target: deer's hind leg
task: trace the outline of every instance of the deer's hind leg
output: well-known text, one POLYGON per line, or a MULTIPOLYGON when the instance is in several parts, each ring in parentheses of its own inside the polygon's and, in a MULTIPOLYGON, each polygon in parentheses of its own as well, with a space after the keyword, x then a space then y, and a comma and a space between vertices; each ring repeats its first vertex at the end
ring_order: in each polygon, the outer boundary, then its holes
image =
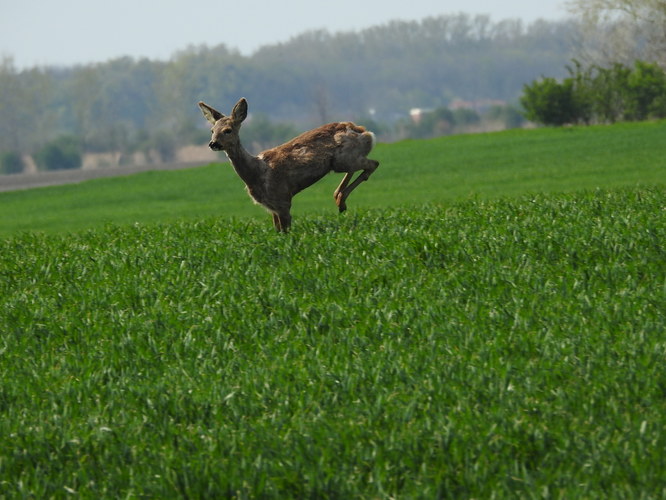
POLYGON ((341 182, 334 192, 334 199, 341 212, 345 210, 346 206, 343 205, 344 209, 340 205, 340 201, 342 194, 344 190, 348 185, 350 181, 353 176, 354 172, 346 173, 341 182))
POLYGON ((379 167, 379 162, 365 158, 363 158, 362 166, 347 173, 340 184, 334 192, 334 198, 340 212, 344 212, 346 209, 346 200, 353 190, 364 181, 368 180, 369 176, 379 167), (353 174, 359 170, 363 170, 354 181, 350 184, 353 174))

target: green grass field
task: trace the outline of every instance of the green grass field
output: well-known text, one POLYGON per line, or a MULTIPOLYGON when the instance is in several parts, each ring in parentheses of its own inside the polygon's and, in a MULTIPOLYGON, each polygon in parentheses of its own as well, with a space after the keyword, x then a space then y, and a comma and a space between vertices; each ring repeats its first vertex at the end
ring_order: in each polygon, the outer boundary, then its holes
MULTIPOLYGON (((425 203, 445 203, 473 198, 493 199, 530 193, 561 192, 613 187, 664 184, 666 177, 666 122, 562 129, 517 130, 500 133, 456 136, 426 141, 411 141, 388 145, 380 144, 370 156, 381 161, 379 170, 349 198, 349 211, 371 208, 421 205, 425 203)), ((0 236, 12 235, 24 230, 57 233, 97 227, 105 223, 127 224, 193 220, 209 217, 251 217, 263 220, 270 226, 270 218, 263 209, 252 204, 245 192, 242 182, 227 164, 173 172, 152 172, 126 177, 85 182, 81 184, 16 192, 0 193, 0 236)), ((337 211, 331 194, 342 175, 330 175, 323 180, 295 197, 293 210, 295 231, 303 214, 327 214, 336 218, 337 211)))
POLYGON ((318 186, 297 199, 292 233, 275 234, 268 216, 252 204, 225 167, 213 166, 183 172, 150 174, 0 195, 0 203, 16 211, 3 219, 0 263, 0 497, 13 498, 493 498, 666 498, 666 200, 663 135, 664 123, 584 129, 526 131, 380 146, 381 169, 349 198, 349 213, 337 216, 329 185, 318 186), (50 205, 50 221, 40 208, 50 205))

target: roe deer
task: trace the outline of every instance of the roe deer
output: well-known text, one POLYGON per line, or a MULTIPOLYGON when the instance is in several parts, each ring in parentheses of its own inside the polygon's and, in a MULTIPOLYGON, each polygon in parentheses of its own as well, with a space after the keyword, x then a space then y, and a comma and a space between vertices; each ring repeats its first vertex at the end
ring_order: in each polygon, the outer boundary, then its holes
POLYGON ((334 193, 334 199, 341 213, 346 209, 346 199, 354 189, 377 169, 379 162, 366 158, 374 145, 374 134, 351 122, 331 123, 304 133, 282 145, 265 151, 257 156, 249 154, 240 143, 239 132, 241 124, 246 119, 248 106, 246 99, 241 98, 235 106, 229 118, 201 101, 198 104, 207 120, 213 124, 211 141, 208 146, 215 151, 225 151, 236 172, 245 183, 249 194, 255 202, 265 207, 272 215, 276 231, 288 232, 291 222, 291 202, 294 195, 313 184, 332 171, 346 174, 334 193), (350 183, 353 173, 362 170, 357 179, 350 183))

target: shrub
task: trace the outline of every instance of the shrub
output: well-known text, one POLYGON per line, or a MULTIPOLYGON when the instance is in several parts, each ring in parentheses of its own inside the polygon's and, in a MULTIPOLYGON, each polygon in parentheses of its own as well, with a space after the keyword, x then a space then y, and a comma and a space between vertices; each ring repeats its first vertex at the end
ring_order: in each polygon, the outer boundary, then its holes
POLYGON ((513 106, 493 106, 488 111, 485 116, 486 119, 492 121, 502 122, 507 129, 519 128, 525 123, 525 119, 519 109, 513 106))
POLYGON ((662 69, 655 64, 651 64, 641 61, 637 61, 633 70, 628 78, 627 87, 629 98, 626 114, 628 119, 639 120, 644 120, 650 117, 660 118, 664 118, 664 97, 666 94, 666 75, 662 69))
POLYGON ((16 152, 7 152, 0 155, 0 174, 14 174, 22 172, 24 167, 22 159, 20 154, 16 152))
POLYGON ((562 125, 568 123, 613 123, 619 120, 638 121, 654 118, 666 118, 666 72, 656 64, 636 61, 631 68, 617 62, 607 68, 596 66, 585 68, 578 62, 574 61, 574 68, 568 68, 571 76, 560 83, 550 77, 524 86, 524 94, 521 100, 527 119, 547 125, 562 125))
POLYGON ((63 136, 43 146, 34 156, 35 161, 40 170, 54 170, 73 169, 80 168, 82 163, 82 157, 80 144, 75 137, 67 136, 63 136))
POLYGON ((153 136, 151 141, 154 149, 160 157, 161 161, 166 163, 175 161, 177 153, 178 144, 177 143, 177 139, 173 133, 165 130, 158 130, 153 136))
POLYGON ((573 80, 569 78, 560 83, 553 78, 544 78, 540 81, 535 81, 530 85, 524 85, 524 94, 520 101, 525 110, 525 116, 530 120, 547 125, 560 126, 577 121, 576 107, 573 80))

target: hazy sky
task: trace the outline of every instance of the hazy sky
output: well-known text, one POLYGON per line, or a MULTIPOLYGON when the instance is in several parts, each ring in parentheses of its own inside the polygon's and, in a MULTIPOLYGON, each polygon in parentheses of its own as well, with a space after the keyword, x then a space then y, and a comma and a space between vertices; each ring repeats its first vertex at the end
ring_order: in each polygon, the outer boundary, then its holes
POLYGON ((125 55, 167 60, 177 51, 192 45, 206 44, 212 46, 223 43, 248 55, 261 46, 285 41, 305 31, 325 28, 332 32, 356 30, 385 23, 391 20, 419 20, 426 17, 463 12, 473 14, 490 14, 494 22, 513 17, 529 22, 541 18, 553 20, 566 17, 565 0, 420 0, 339 0, 322 2, 314 0, 149 0, 0 0, 0 57, 12 57, 16 66, 22 68, 38 65, 71 65, 79 63, 101 62, 125 55))

